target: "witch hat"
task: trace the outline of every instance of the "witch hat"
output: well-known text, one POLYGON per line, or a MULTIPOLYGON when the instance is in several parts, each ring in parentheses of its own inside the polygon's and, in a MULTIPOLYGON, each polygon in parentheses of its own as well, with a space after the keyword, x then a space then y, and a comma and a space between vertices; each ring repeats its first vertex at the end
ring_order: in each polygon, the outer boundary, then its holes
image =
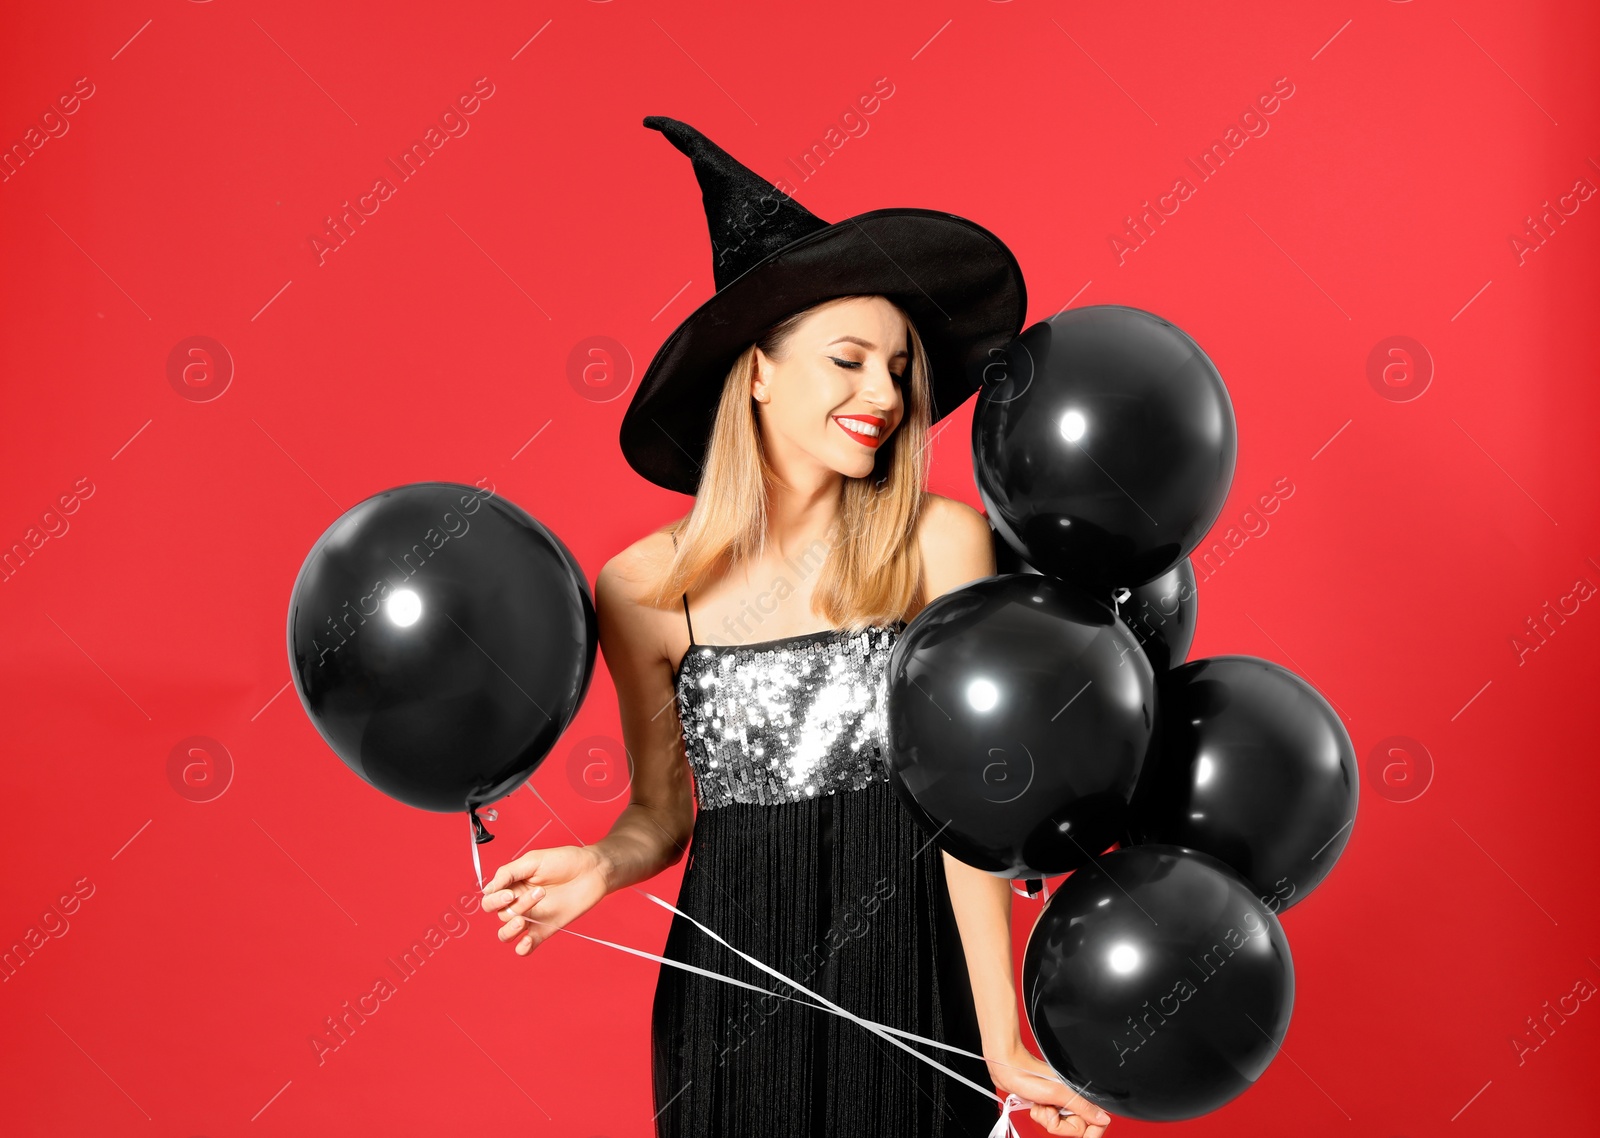
POLYGON ((632 469, 653 483, 688 494, 695 494, 724 380, 735 359, 772 324, 831 298, 855 294, 882 295, 909 314, 926 349, 931 378, 930 421, 938 422, 981 387, 984 365, 1020 331, 1026 308, 1025 283, 1015 256, 996 235, 952 213, 910 207, 878 209, 829 224, 739 162, 689 124, 662 116, 647 116, 642 125, 660 132, 691 160, 700 185, 713 254, 714 295, 688 316, 656 352, 622 420, 619 444, 632 469))

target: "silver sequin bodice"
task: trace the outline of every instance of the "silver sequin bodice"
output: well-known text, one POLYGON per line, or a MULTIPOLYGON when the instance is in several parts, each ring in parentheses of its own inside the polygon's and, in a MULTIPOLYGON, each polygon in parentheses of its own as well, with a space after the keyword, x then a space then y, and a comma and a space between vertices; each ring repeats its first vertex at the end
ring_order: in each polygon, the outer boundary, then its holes
POLYGON ((882 757, 886 739, 887 657, 904 622, 854 632, 836 629, 744 645, 692 645, 686 653, 676 678, 678 709, 701 810, 736 803, 771 805, 863 788, 888 776, 882 757))

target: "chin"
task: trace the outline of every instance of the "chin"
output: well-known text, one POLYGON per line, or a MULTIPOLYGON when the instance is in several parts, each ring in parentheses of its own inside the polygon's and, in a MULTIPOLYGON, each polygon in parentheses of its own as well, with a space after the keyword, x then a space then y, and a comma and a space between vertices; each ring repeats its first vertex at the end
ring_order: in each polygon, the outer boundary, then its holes
POLYGON ((857 456, 851 456, 832 460, 828 463, 835 471, 848 478, 867 478, 873 473, 876 463, 874 454, 857 456))
POLYGON ((852 444, 841 446, 828 445, 807 448, 807 452, 814 460, 844 477, 853 478, 871 477, 877 465, 880 447, 868 452, 852 444))

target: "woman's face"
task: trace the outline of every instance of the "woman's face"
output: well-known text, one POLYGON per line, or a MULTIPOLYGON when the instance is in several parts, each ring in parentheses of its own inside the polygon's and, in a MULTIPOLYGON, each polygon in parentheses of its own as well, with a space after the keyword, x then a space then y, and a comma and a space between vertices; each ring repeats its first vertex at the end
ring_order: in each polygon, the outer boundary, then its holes
POLYGON ((905 416, 903 385, 909 381, 908 329, 905 319, 883 296, 829 301, 810 311, 779 350, 780 360, 757 350, 757 374, 753 386, 768 452, 780 468, 811 462, 849 477, 866 477, 873 471, 876 451, 884 445, 905 416))

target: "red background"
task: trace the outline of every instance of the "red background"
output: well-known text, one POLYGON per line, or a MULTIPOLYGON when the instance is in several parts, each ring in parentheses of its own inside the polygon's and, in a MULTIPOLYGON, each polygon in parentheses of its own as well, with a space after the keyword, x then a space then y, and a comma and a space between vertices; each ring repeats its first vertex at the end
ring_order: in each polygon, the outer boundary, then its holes
MULTIPOLYGON (((1298 973, 1293 1022, 1281 1053, 1252 1091, 1183 1129, 1193 1134, 1597 1133, 1582 1084, 1600 1051, 1600 1003, 1585 1002, 1521 1055, 1512 1041, 1576 985, 1600 986, 1592 833, 1597 777, 1589 713, 1600 627, 1594 316, 1600 199, 1588 199, 1522 258, 1511 241, 1581 178, 1600 186, 1594 5, 1391 2, 1296 5, 792 4, 286 5, 159 2, 131 7, 14 6, 7 19, 0 141, 15 143, 83 76, 94 91, 0 188, 4 306, 0 545, 44 539, 0 585, 5 726, 0 942, 47 938, 0 987, 0 1128, 15 1134, 650 1134, 647 1016, 657 965, 566 935, 519 959, 480 912, 322 1063, 309 1041, 474 885, 464 820, 405 808, 361 783, 321 741, 288 685, 284 616, 297 567, 319 534, 356 501, 398 483, 486 480, 560 533, 592 579, 608 557, 689 505, 632 474, 614 442, 633 382, 663 338, 713 290, 699 191, 687 160, 639 120, 652 112, 687 119, 828 221, 895 204, 973 217, 1012 245, 1028 277, 1030 324, 1069 304, 1128 303, 1173 319, 1211 354, 1235 400, 1241 448, 1231 495, 1212 535, 1229 553, 1202 575, 1197 656, 1251 653, 1294 668, 1335 703, 1363 761, 1361 810, 1340 867, 1285 919, 1298 973), (494 90, 427 164, 320 264, 311 240, 482 76, 494 90), (1225 165, 1125 259, 1110 240, 1281 77, 1294 91, 1225 165), (894 92, 809 180, 790 164, 882 77, 894 92), (223 344, 233 370, 174 385, 168 357, 195 335, 223 344), (168 775, 173 748, 197 735, 221 745, 212 772, 168 775), (1426 349, 1374 385, 1370 357, 1398 334, 1426 349), (596 335, 624 346, 608 371, 575 372, 571 354, 596 335), (77 884, 86 893, 64 924, 43 915, 77 884), (1251 507, 1283 479, 1294 488, 1268 516, 1251 507), (78 486, 75 513, 49 513, 78 486)), ((529 785, 501 803, 491 865, 527 846, 599 839, 620 807, 617 786, 568 774, 593 736, 616 746, 615 696, 602 662, 578 721, 529 785)), ((577 930, 658 951, 669 915, 625 892, 582 919, 577 930)), ((933 490, 974 503, 967 404, 935 446, 933 490)), ((1039 903, 1016 901, 1018 953, 1039 903)), ((682 864, 647 887, 674 899, 682 864)))

